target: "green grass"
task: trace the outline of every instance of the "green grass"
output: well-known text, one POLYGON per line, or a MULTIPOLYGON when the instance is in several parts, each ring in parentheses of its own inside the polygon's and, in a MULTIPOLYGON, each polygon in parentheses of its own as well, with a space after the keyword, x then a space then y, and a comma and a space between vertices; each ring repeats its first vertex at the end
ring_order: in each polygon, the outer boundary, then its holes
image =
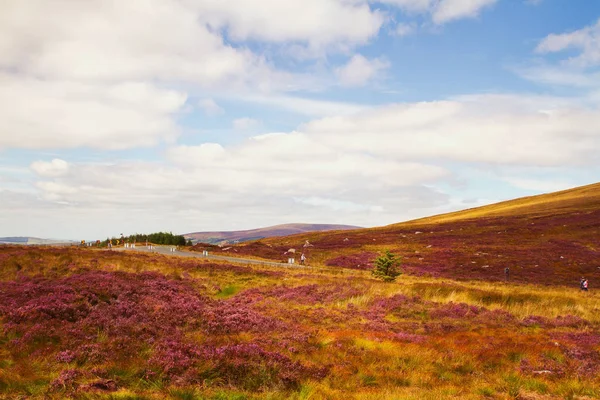
POLYGON ((216 297, 224 299, 224 298, 228 298, 233 296, 237 293, 239 292, 240 288, 239 286, 233 285, 228 285, 220 290, 216 295, 216 297))

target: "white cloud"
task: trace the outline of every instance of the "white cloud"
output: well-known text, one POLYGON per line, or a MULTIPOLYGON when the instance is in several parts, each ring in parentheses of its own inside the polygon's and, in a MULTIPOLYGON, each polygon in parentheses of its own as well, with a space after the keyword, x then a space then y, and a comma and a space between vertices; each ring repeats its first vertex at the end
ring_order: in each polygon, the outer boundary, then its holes
POLYGON ((69 0, 57 0, 51 4, 41 0, 22 1, 8 0, 0 17, 0 66, 17 69, 37 76, 102 80, 158 79, 193 81, 207 86, 241 84, 251 84, 256 78, 277 75, 264 59, 241 47, 237 48, 225 44, 219 30, 224 28, 232 40, 239 41, 251 39, 273 43, 298 42, 314 48, 346 47, 364 43, 377 34, 383 22, 383 15, 365 3, 334 0, 299 0, 282 2, 275 0, 264 1, 259 4, 254 0, 234 0, 226 2, 207 0, 149 0, 141 2, 107 2, 94 0, 75 5, 69 0))
POLYGON ((361 0, 307 0, 297 1, 264 0, 259 3, 254 0, 231 0, 226 2, 220 1, 200 0, 202 1, 189 1, 199 12, 200 17, 214 27, 227 29, 230 37, 237 41, 243 41, 249 39, 278 43, 287 42, 303 42, 312 48, 321 48, 327 46, 362 44, 377 34, 384 21, 384 15, 376 10, 372 10, 366 2, 361 0))
POLYGON ((320 142, 337 146, 340 151, 360 151, 395 157, 405 160, 444 160, 462 162, 521 165, 578 165, 597 162, 596 152, 600 150, 600 141, 595 128, 600 122, 600 114, 598 107, 586 108, 577 101, 571 102, 563 99, 502 95, 478 95, 447 101, 392 105, 366 111, 354 116, 325 118, 308 123, 302 128, 303 132, 319 138, 320 142))
POLYGON ((441 0, 432 12, 432 19, 435 23, 440 24, 459 19, 466 18, 472 18, 478 16, 481 10, 494 4, 498 1, 496 0, 441 0))
POLYGON ((572 49, 576 54, 554 63, 549 61, 538 61, 533 65, 517 68, 516 72, 523 77, 538 83, 578 88, 597 89, 600 85, 600 38, 600 19, 595 24, 572 32, 549 35, 539 42, 534 51, 542 55, 550 53, 556 53, 572 49))
POLYGON ((3 7, 0 23, 0 66, 38 77, 66 80, 122 81, 135 80, 183 80, 195 82, 208 86, 231 82, 241 84, 252 75, 268 68, 260 58, 245 50, 239 50, 224 44, 223 39, 198 22, 198 10, 181 2, 150 0, 142 2, 115 2, 91 1, 75 5, 69 0, 59 0, 51 4, 40 0, 27 1, 9 0, 3 7))
POLYGON ((600 87, 600 72, 589 72, 563 65, 542 64, 540 65, 525 67, 516 69, 517 74, 526 79, 546 85, 554 85, 581 88, 589 88, 600 87))
POLYGON ((206 98, 208 99, 201 99, 198 103, 198 107, 202 110, 203 110, 206 115, 210 116, 214 116, 221 115, 225 113, 225 110, 221 107, 211 98, 206 98))
POLYGON ((386 60, 378 58, 376 59, 370 60, 361 55, 354 55, 347 64, 335 70, 340 82, 343 86, 363 86, 373 79, 380 78, 382 73, 391 65, 386 60))
POLYGON ((51 162, 37 161, 31 164, 30 168, 39 176, 45 178, 59 177, 67 174, 69 169, 69 165, 66 161, 59 159, 53 159, 51 162))
POLYGON ((225 155, 225 149, 220 144, 214 143, 205 143, 197 146, 189 146, 181 145, 169 149, 168 155, 171 160, 181 165, 193 165, 199 162, 208 163, 217 161, 225 155))
POLYGON ((429 14, 434 23, 440 25, 452 21, 465 18, 473 18, 478 16, 482 10, 495 4, 498 0, 381 0, 381 2, 393 5, 408 13, 429 14))
MULTIPOLYGON (((226 3, 212 0, 160 0, 109 2, 94 0, 74 4, 71 0, 56 0, 51 3, 41 0, 3 2, 0 23, 0 117, 3 122, 0 148, 50 148, 85 147, 116 149, 155 145, 161 141, 172 141, 177 134, 176 114, 182 110, 189 90, 202 97, 204 93, 235 93, 239 95, 286 97, 285 92, 316 88, 324 82, 301 73, 291 73, 276 67, 267 57, 252 51, 245 41, 253 40, 284 48, 292 45, 304 47, 308 53, 327 54, 331 51, 347 52, 376 36, 384 21, 384 15, 363 1, 330 0, 302 0, 261 2, 259 7, 255 0, 234 0, 226 3)), ((197 105, 210 115, 220 114, 221 108, 210 97, 197 105)), ((289 99, 287 107, 299 107, 302 100, 289 99)), ((305 100, 305 105, 314 108, 314 103, 305 100)))
POLYGON ((246 130, 253 129, 258 127, 262 124, 259 120, 247 117, 243 117, 245 118, 240 118, 233 120, 232 124, 234 129, 237 130, 246 130))
POLYGON ((67 81, 52 81, 0 74, 0 118, 2 130, 0 137, 0 149, 13 147, 30 149, 88 147, 104 149, 123 149, 132 147, 156 145, 160 140, 172 140, 177 136, 178 130, 172 116, 181 110, 186 100, 186 95, 176 91, 161 89, 148 84, 128 82, 116 84, 98 84, 67 81))
POLYGON ((569 33, 555 34, 550 34, 540 42, 536 48, 536 52, 541 53, 547 53, 558 52, 572 48, 580 50, 580 54, 567 60, 569 64, 580 67, 590 67, 600 65, 600 18, 595 24, 569 33))

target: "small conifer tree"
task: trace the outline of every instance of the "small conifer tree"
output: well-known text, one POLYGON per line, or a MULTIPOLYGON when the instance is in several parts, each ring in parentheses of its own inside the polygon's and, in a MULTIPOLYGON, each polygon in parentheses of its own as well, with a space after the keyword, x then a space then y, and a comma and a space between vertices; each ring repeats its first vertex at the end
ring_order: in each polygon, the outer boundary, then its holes
POLYGON ((374 260, 375 265, 371 275, 386 282, 393 282, 401 273, 398 267, 400 263, 396 256, 387 249, 385 253, 374 260))

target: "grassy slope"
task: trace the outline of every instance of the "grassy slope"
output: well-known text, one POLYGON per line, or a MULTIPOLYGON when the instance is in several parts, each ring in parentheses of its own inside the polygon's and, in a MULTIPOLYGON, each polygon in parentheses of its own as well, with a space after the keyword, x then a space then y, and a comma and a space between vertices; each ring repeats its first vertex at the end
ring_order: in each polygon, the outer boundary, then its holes
POLYGON ((405 270, 413 274, 467 279, 502 280, 504 267, 511 267, 512 277, 515 281, 559 285, 576 285, 581 274, 595 282, 600 282, 600 244, 598 240, 600 229, 600 183, 545 195, 528 197, 477 208, 376 228, 341 232, 313 233, 280 238, 272 238, 236 247, 229 251, 279 260, 286 258, 283 253, 291 247, 300 249, 307 239, 313 246, 308 248, 309 259, 312 263, 351 268, 369 269, 373 258, 384 249, 389 249, 402 256, 405 270))
POLYGON ((490 205, 411 221, 401 224, 395 224, 391 226, 413 224, 436 224, 471 219, 496 217, 535 216, 543 216, 594 211, 600 209, 600 183, 585 186, 552 193, 526 197, 502 202, 490 205))

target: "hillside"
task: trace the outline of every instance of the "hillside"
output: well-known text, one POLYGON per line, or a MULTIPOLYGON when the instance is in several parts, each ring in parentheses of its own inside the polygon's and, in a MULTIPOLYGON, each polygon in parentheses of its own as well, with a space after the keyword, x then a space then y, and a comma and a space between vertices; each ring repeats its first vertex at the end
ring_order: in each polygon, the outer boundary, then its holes
POLYGON ((261 239, 271 237, 287 236, 302 233, 321 231, 344 230, 360 229, 361 227, 345 225, 319 224, 284 224, 268 227, 249 230, 235 231, 207 232, 201 232, 189 233, 184 235, 185 239, 190 239, 195 243, 201 242, 213 244, 242 242, 261 239))
POLYGON ((370 269, 372 260, 385 248, 402 256, 404 271, 413 274, 467 279, 504 280, 504 267, 511 268, 511 279, 521 282, 567 285, 577 285, 578 278, 583 274, 600 284, 600 183, 564 191, 518 199, 486 206, 377 228, 356 230, 348 232, 311 233, 282 238, 273 238, 237 246, 228 251, 278 260, 286 260, 284 252, 291 248, 301 248, 307 239, 313 245, 305 249, 311 263, 358 269, 370 269))
POLYGON ((439 223, 469 219, 496 217, 535 216, 542 216, 557 215, 567 213, 577 213, 597 210, 600 206, 600 183, 584 186, 552 193, 520 198, 480 207, 429 217, 392 225, 392 226, 412 224, 439 223))

